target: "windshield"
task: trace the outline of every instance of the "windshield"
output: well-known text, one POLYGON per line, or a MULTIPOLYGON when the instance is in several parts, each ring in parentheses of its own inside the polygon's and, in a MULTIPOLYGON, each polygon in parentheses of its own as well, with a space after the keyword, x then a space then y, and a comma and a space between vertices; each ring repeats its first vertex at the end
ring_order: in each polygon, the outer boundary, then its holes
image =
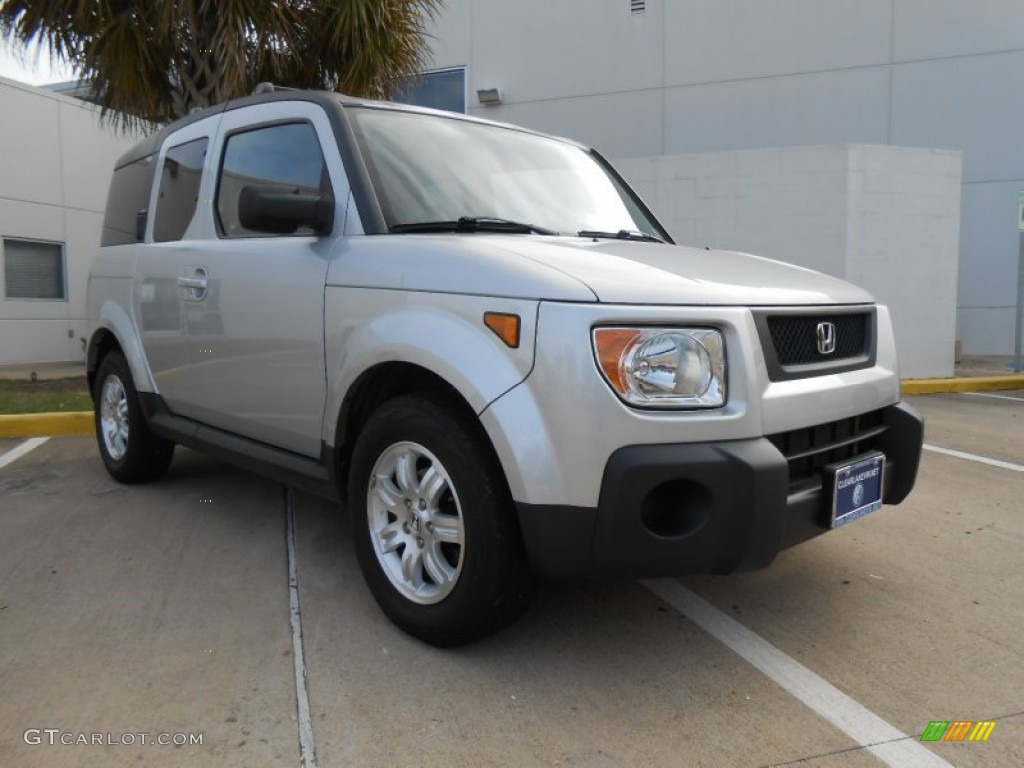
POLYGON ((493 219, 529 225, 535 229, 574 235, 582 231, 618 232, 623 230, 664 236, 664 231, 641 210, 629 192, 593 155, 569 143, 512 129, 439 116, 380 109, 356 108, 350 110, 357 139, 388 225, 397 232, 416 224, 474 219, 493 219))

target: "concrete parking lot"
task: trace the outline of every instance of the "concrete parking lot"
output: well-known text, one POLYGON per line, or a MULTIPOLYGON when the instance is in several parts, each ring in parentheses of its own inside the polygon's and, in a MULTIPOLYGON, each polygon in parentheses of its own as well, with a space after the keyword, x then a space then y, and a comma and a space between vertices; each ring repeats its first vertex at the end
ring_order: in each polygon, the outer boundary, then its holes
POLYGON ((40 444, 0 439, 0 766, 712 766, 1021 766, 1024 755, 1024 392, 909 397, 927 417, 927 449, 918 486, 909 500, 782 554, 770 569, 754 573, 641 583, 548 583, 524 618, 506 632, 470 647, 444 652, 420 644, 394 629, 376 608, 358 573, 342 509, 301 493, 289 498, 283 487, 183 449, 165 480, 149 486, 122 487, 106 476, 90 437, 53 438, 40 444), (997 721, 988 742, 920 743, 924 727, 933 721, 997 721), (303 653, 307 676, 296 675, 296 648, 303 653), (289 602, 294 585, 301 614, 289 602), (19 445, 32 449, 10 461, 19 445))

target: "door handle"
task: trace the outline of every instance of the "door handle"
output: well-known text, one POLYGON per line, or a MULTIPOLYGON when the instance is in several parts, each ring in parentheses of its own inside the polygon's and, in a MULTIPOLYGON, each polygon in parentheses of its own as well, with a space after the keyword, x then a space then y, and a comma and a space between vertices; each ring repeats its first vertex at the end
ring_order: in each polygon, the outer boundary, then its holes
POLYGON ((208 276, 205 268, 199 267, 192 267, 193 276, 189 277, 184 276, 177 278, 177 284, 180 288, 184 288, 184 299, 190 301, 200 301, 205 298, 208 288, 208 276))

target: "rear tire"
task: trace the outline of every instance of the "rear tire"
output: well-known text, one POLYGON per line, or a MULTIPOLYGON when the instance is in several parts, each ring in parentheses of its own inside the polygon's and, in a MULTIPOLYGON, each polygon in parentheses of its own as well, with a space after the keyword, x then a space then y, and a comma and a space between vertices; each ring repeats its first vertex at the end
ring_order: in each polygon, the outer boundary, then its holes
POLYGON ((451 647, 471 642, 504 628, 523 613, 535 589, 535 578, 528 566, 515 511, 496 457, 482 430, 457 399, 439 392, 398 397, 382 405, 369 419, 358 438, 352 457, 348 499, 356 554, 365 579, 380 608, 400 629, 434 646, 451 647))
POLYGON ((93 397, 96 432, 100 455, 109 474, 119 482, 129 484, 153 481, 165 474, 173 457, 174 443, 154 435, 148 428, 128 365, 120 352, 112 351, 103 358, 97 372, 93 397))

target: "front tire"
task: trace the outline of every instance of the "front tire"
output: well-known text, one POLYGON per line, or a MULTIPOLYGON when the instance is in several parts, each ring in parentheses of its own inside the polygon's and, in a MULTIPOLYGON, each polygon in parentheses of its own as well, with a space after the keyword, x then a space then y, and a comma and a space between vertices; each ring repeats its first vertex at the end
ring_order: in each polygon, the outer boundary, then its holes
POLYGON ((515 513, 500 467, 480 427, 454 397, 434 393, 399 397, 382 405, 368 420, 353 451, 349 488, 354 546, 365 580, 383 612, 405 632, 438 647, 451 647, 474 641, 504 628, 521 614, 533 593, 536 581, 528 566, 515 513))
POLYGON ((153 434, 146 423, 130 370, 122 354, 114 351, 104 357, 97 371, 93 396, 95 425, 100 455, 109 474, 117 481, 128 484, 154 481, 165 474, 173 457, 174 444, 153 434))

